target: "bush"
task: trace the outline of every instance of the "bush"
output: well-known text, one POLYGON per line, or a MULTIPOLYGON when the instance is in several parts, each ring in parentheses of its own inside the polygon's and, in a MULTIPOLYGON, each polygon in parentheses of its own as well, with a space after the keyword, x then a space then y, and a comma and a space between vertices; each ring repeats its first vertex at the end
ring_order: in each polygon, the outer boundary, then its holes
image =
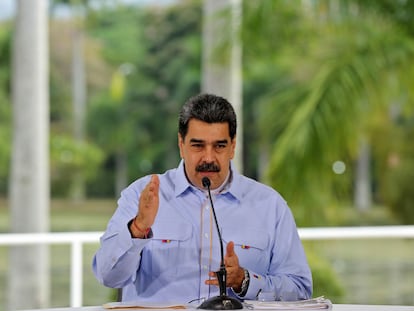
POLYGON ((414 192, 412 186, 414 183, 414 144, 410 143, 414 134, 414 124, 407 124, 395 134, 395 139, 398 143, 388 152, 388 156, 384 170, 384 175, 383 182, 380 193, 381 198, 387 206, 389 206, 394 215, 400 220, 402 224, 414 224, 414 192))
POLYGON ((400 220, 402 224, 414 224, 414 193, 412 185, 414 184, 414 160, 404 159, 397 165, 399 166, 390 169, 387 175, 384 196, 386 203, 390 208, 394 215, 400 220))
POLYGON ((308 261, 312 271, 313 281, 313 297, 324 296, 329 299, 334 303, 338 303, 344 295, 344 288, 340 283, 339 279, 329 263, 329 262, 320 257, 316 252, 311 250, 307 250, 306 254, 307 254, 308 261))

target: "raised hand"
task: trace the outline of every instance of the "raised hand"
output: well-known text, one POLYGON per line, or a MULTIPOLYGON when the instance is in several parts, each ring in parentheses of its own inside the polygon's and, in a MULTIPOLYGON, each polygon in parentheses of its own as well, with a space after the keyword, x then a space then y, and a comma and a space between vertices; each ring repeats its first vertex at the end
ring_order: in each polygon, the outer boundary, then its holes
POLYGON ((139 206, 138 213, 131 226, 131 230, 133 231, 133 235, 137 237, 144 236, 146 232, 147 234, 149 229, 153 224, 158 211, 159 203, 159 177, 154 174, 149 182, 141 193, 139 201, 139 206))

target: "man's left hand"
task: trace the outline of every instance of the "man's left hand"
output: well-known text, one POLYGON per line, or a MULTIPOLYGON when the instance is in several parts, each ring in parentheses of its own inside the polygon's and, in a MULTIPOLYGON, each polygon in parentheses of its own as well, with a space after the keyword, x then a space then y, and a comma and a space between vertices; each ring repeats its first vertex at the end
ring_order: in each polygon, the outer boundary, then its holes
MULTIPOLYGON (((234 242, 232 241, 227 244, 225 257, 224 258, 224 262, 225 264, 227 277, 226 284, 227 287, 231 287, 237 292, 241 291, 242 282, 244 278, 244 270, 239 264, 238 258, 234 250, 234 242)), ((205 284, 210 285, 214 285, 219 286, 218 281, 215 272, 210 272, 209 275, 211 279, 205 281, 205 284)))

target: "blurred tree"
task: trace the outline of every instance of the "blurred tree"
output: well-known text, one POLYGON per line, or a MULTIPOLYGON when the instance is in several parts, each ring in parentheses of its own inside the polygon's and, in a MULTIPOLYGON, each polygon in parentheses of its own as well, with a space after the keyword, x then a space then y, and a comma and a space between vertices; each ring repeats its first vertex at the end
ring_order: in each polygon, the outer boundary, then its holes
MULTIPOLYGON (((114 82, 107 92, 95 96, 90 112, 89 126, 91 137, 103 147, 108 155, 105 169, 97 180, 114 180, 113 175, 108 175, 115 165, 116 153, 120 150, 124 150, 128 160, 128 182, 150 172, 159 172, 176 165, 178 161, 177 136, 177 113, 182 104, 190 96, 200 91, 200 57, 201 8, 198 1, 185 1, 177 5, 162 7, 120 7, 102 10, 94 17, 97 27, 91 30, 91 35, 99 39, 104 47, 105 58, 112 66, 116 83, 114 82), (122 78, 127 80, 121 100, 116 100, 116 86, 120 78, 118 70, 123 63, 134 67, 133 72, 122 78), (109 90, 115 91, 110 95, 109 90)), ((110 194, 115 194, 112 188, 110 194)))
POLYGON ((111 192, 119 193, 128 183, 128 158, 127 147, 130 143, 131 138, 121 137, 126 133, 131 133, 133 124, 124 108, 127 104, 128 81, 135 72, 134 62, 145 54, 142 45, 143 30, 141 25, 142 15, 141 9, 119 6, 115 8, 104 8, 100 12, 96 12, 89 23, 90 32, 102 45, 103 56, 112 72, 107 82, 109 86, 105 91, 94 98, 90 113, 89 127, 92 131, 92 135, 105 150, 108 156, 113 157, 113 163, 115 187, 111 192), (119 20, 113 19, 113 14, 120 16, 119 20))
MULTIPOLYGON (((80 1, 71 0, 73 29, 72 38, 72 75, 71 79, 72 91, 73 113, 73 133, 75 142, 80 145, 85 143, 85 137, 87 102, 87 91, 85 57, 85 50, 84 43, 85 37, 83 24, 86 13, 85 7, 80 4, 80 1)), ((75 169, 70 188, 70 197, 77 202, 81 202, 85 199, 86 193, 86 184, 84 174, 82 170, 76 170, 75 169)))
POLYGON ((70 197, 70 187, 68 190, 68 181, 76 179, 76 175, 78 171, 82 171, 83 177, 86 181, 95 178, 96 175, 103 161, 104 157, 103 151, 94 144, 86 143, 88 142, 81 143, 73 139, 73 135, 63 134, 51 134, 50 151, 51 173, 51 180, 53 183, 53 194, 56 196, 70 197))
MULTIPOLYGON (((388 111, 380 117, 379 125, 375 127, 376 135, 372 137, 372 148, 377 160, 374 164, 375 172, 375 194, 377 199, 391 208, 391 210, 398 220, 406 224, 414 223, 414 212, 411 207, 414 203, 414 197, 412 191, 409 190, 410 185, 414 183, 414 174, 412 174, 412 170, 414 155, 414 150, 408 142, 413 133, 414 107, 413 103, 414 91, 412 87, 407 87, 403 91, 397 92, 392 100, 388 111)), ((358 4, 367 8, 374 12, 391 20, 401 28, 411 39, 414 38, 414 25, 412 22, 414 14, 414 2, 410 1, 402 1, 382 0, 372 2, 358 1, 358 4)), ((412 66, 406 68, 409 85, 414 74, 412 66)), ((399 80, 393 79, 392 83, 396 86, 400 84, 399 80)))
MULTIPOLYGON (((85 0, 54 0, 52 3, 52 10, 57 5, 66 5, 71 11, 70 15, 72 23, 72 34, 71 38, 72 44, 72 60, 71 83, 72 88, 73 118, 73 136, 75 141, 80 145, 85 144, 85 124, 86 114, 87 90, 85 61, 84 36, 84 21, 86 14, 89 1, 85 0)), ((72 199, 77 202, 82 202, 85 198, 86 193, 85 184, 85 177, 82 170, 75 170, 71 176, 71 182, 69 188, 69 194, 72 199)))
MULTIPOLYGON (((46 0, 36 2, 20 0, 17 4, 17 15, 15 21, 12 55, 12 72, 13 131, 9 196, 11 216, 11 232, 20 233, 45 232, 49 231, 49 199, 50 193, 48 143, 49 138, 48 57, 48 23, 47 4, 46 0)), ((47 245, 37 245, 33 246, 14 246, 10 248, 10 258, 8 290, 8 309, 11 310, 47 307, 50 299, 49 276, 49 254, 47 245)))
POLYGON ((391 20, 395 23, 411 37, 414 37, 414 25, 412 19, 414 12, 414 2, 410 1, 381 0, 375 1, 353 0, 348 5, 356 5, 363 8, 371 11, 386 17, 386 18, 391 20))
POLYGON ((98 42, 84 34, 84 19, 89 12, 88 1, 53 1, 50 37, 51 55, 50 59, 51 69, 51 149, 52 195, 57 196, 68 196, 77 202, 85 196, 85 183, 95 175, 103 159, 103 154, 96 144, 88 139, 86 131, 86 106, 88 98, 97 92, 101 91, 107 87, 109 70, 102 56, 102 51, 98 42), (67 11, 72 12, 73 19, 62 19, 53 15, 57 6, 66 6, 67 11), (81 41, 77 41, 78 35, 80 33, 81 41), (83 73, 87 71, 89 75, 83 73))
POLYGON ((414 198, 414 194, 412 190, 412 186, 414 181, 414 162, 413 158, 414 152, 413 144, 406 143, 411 140, 414 134, 413 120, 408 130, 407 128, 399 135, 392 136, 394 140, 396 138, 400 139, 400 148, 396 149, 400 152, 392 154, 389 154, 388 162, 389 168, 384 172, 385 181, 382 187, 382 197, 385 203, 386 203, 390 206, 392 211, 403 224, 414 224, 414 213, 413 208, 414 198))
POLYGON ((7 183, 9 170, 11 146, 11 107, 9 99, 10 71, 10 64, 11 32, 11 26, 7 23, 2 23, 0 26, 0 100, 0 194, 7 192, 7 183))
POLYGON ((412 207, 414 203, 414 194, 412 190, 412 185, 414 181, 414 145, 409 143, 414 135, 414 124, 413 107, 410 114, 399 111, 397 113, 393 112, 394 118, 389 118, 389 114, 377 115, 376 118, 381 121, 381 125, 376 128, 376 134, 373 138, 373 151, 376 157, 376 180, 379 180, 376 191, 377 199, 389 206, 394 216, 403 224, 414 224, 414 211, 412 207))
MULTIPOLYGON (((391 21, 368 11, 358 10, 354 13, 339 5, 346 13, 334 18, 324 11, 314 11, 310 14, 295 2, 287 4, 282 1, 263 1, 259 4, 253 4, 247 9, 252 15, 247 21, 262 29, 256 46, 270 57, 257 59, 252 66, 252 74, 263 74, 266 78, 273 75, 273 83, 267 83, 268 90, 261 99, 262 129, 266 139, 263 143, 274 147, 270 157, 268 177, 271 184, 281 191, 296 211, 299 223, 303 225, 319 221, 337 192, 331 167, 336 160, 343 160, 350 165, 356 157, 357 143, 360 132, 369 137, 371 131, 369 127, 368 116, 378 109, 387 109, 396 92, 395 85, 389 82, 394 79, 401 79, 400 90, 408 89, 410 60, 414 52, 412 39, 391 21), (286 30, 279 24, 287 19, 293 27, 286 30), (268 35, 272 29, 280 40, 272 41, 268 35), (273 15, 281 10, 287 14, 279 20, 273 15), (269 66, 269 61, 273 62, 274 66, 269 66), (254 72, 263 69, 263 73, 254 72), (262 20, 256 20, 260 15, 262 20)), ((245 36, 253 36, 245 29, 245 36)), ((350 185, 349 180, 344 183, 350 185)))

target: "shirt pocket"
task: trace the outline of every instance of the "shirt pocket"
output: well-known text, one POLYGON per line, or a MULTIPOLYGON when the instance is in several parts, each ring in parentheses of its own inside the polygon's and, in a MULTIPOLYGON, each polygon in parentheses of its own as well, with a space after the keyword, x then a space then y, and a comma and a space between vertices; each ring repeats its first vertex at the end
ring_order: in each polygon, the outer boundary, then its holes
POLYGON ((266 271, 270 261, 269 248, 270 238, 269 233, 259 228, 235 227, 223 227, 222 230, 223 240, 227 245, 230 241, 234 241, 234 251, 238 257, 240 266, 258 272, 258 273, 266 271))
POLYGON ((152 227, 153 233, 153 237, 148 246, 144 249, 142 259, 144 261, 145 261, 143 269, 150 268, 147 272, 154 277, 170 275, 176 275, 179 268, 186 260, 189 256, 189 252, 194 256, 194 247, 191 247, 192 226, 187 223, 167 221, 161 221, 152 227))

